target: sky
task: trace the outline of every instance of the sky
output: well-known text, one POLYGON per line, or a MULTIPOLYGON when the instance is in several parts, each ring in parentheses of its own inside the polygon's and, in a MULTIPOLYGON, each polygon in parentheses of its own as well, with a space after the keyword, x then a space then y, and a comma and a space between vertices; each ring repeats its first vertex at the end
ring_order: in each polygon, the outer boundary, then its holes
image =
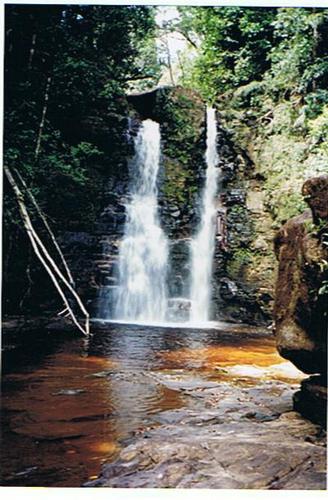
MULTIPOLYGON (((186 48, 187 44, 186 40, 182 36, 175 32, 173 33, 167 34, 168 43, 172 61, 173 63, 177 61, 178 52, 182 52, 186 48)), ((157 24, 161 27, 163 23, 179 18, 179 13, 176 7, 170 6, 163 6, 157 8, 156 20, 157 24)))

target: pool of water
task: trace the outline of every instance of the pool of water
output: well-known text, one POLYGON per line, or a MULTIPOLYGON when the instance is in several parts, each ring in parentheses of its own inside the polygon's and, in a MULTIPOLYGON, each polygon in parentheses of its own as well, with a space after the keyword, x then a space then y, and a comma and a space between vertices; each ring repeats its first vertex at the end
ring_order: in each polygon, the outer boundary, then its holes
MULTIPOLYGON (((4 335, 4 346, 2 388, 2 436, 1 485, 76 487, 99 474, 102 463, 115 459, 121 449, 149 426, 160 425, 155 417, 165 410, 181 408, 189 404, 182 390, 169 388, 161 383, 159 374, 188 373, 206 381, 228 379, 233 383, 256 384, 256 377, 266 377, 266 370, 285 364, 276 351, 273 338, 268 331, 242 325, 221 324, 209 329, 110 324, 98 322, 93 325, 94 334, 88 341, 52 331, 38 331, 4 335)), ((291 374, 277 370, 275 376, 287 379, 291 374)))

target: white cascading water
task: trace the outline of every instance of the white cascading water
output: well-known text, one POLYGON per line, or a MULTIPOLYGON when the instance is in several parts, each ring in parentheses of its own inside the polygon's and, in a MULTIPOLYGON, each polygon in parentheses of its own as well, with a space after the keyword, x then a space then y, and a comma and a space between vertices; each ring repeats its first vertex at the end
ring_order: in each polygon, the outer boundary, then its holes
POLYGON ((114 314, 116 320, 149 322, 158 321, 164 321, 167 306, 166 277, 168 262, 168 244, 167 239, 160 226, 158 215, 157 192, 157 178, 160 162, 160 131, 159 124, 151 120, 144 120, 135 141, 136 154, 131 164, 131 200, 127 207, 127 219, 125 225, 124 236, 121 243, 119 255, 119 275, 118 292, 114 314))
POLYGON ((215 110, 212 108, 207 108, 207 128, 206 151, 206 181, 202 197, 202 206, 201 221, 198 232, 191 243, 191 285, 190 296, 191 302, 190 317, 190 321, 195 322, 204 322, 210 320, 211 284, 212 267, 215 245, 216 217, 216 195, 218 186, 219 170, 217 166, 218 158, 216 143, 217 133, 217 127, 215 115, 215 110))

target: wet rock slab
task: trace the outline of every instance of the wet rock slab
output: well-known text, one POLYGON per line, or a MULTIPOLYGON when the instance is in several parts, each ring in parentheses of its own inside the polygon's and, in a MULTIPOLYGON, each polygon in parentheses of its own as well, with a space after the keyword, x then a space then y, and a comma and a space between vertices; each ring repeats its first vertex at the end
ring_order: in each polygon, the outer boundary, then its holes
MULTIPOLYGON (((297 386, 286 382, 276 381, 261 382, 255 386, 247 384, 246 380, 236 383, 222 382, 202 385, 198 380, 192 381, 181 375, 180 388, 189 404, 184 408, 162 412, 155 418, 160 425, 152 427, 126 444, 116 461, 103 466, 101 474, 97 480, 86 483, 86 487, 151 488, 283 489, 326 489, 326 455, 324 433, 321 427, 310 422, 292 410, 292 396, 297 386)), ((162 376, 162 383, 178 389, 179 377, 162 376)))

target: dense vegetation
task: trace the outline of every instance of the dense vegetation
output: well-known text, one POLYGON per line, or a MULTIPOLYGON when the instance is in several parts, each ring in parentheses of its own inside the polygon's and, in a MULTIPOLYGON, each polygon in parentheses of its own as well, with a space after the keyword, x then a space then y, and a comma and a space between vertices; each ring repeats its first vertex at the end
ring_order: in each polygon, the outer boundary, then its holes
POLYGON ((266 8, 180 8, 180 32, 187 30, 198 42, 198 54, 184 73, 183 84, 198 89, 205 98, 217 104, 221 110, 222 119, 233 132, 237 142, 248 151, 257 168, 257 172, 265 178, 266 202, 277 225, 304 209, 300 188, 305 178, 327 171, 328 153, 326 141, 328 126, 328 11, 324 9, 284 8, 276 9, 266 8))
POLYGON ((96 201, 94 197, 98 170, 104 167, 104 154, 111 160, 117 144, 115 136, 116 114, 124 111, 124 95, 129 81, 141 78, 156 81, 156 65, 147 65, 152 53, 150 42, 153 38, 155 23, 152 9, 144 7, 110 8, 99 6, 11 6, 6 7, 5 162, 11 167, 18 168, 28 184, 34 188, 41 204, 45 207, 47 213, 57 219, 91 219, 94 215, 96 201))

